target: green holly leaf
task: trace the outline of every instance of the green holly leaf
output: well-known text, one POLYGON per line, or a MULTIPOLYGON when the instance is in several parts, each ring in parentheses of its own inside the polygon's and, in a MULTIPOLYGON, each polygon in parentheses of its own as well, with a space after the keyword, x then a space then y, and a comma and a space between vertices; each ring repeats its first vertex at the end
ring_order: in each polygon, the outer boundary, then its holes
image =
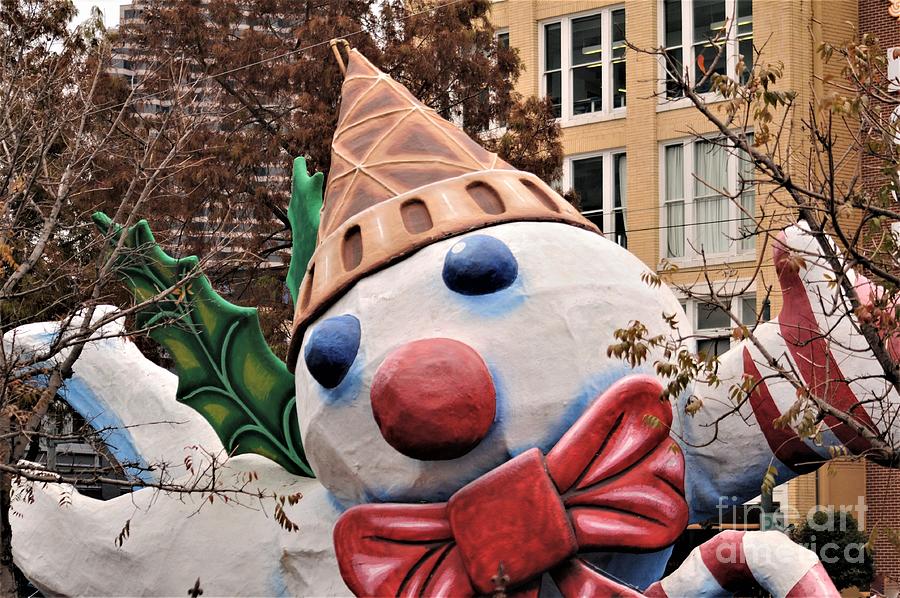
POLYGON ((312 176, 308 175, 305 157, 296 157, 293 164, 292 193, 287 213, 292 231, 292 255, 287 274, 287 284, 295 305, 300 285, 316 245, 323 198, 322 194, 324 175, 319 171, 312 176))
MULTIPOLYGON (((146 221, 141 220, 125 232, 124 250, 115 265, 137 301, 141 302, 174 287, 163 299, 136 313, 137 326, 148 329, 150 336, 165 347, 174 361, 178 375, 177 399, 202 414, 215 430, 230 454, 256 453, 275 461, 296 475, 314 477, 303 450, 295 407, 294 378, 284 363, 275 356, 262 335, 256 309, 234 305, 224 299, 213 290, 207 277, 199 272, 199 262, 195 256, 178 259, 171 258, 157 244, 146 221)), ((102 232, 110 236, 110 244, 115 246, 123 233, 122 227, 114 224, 106 214, 96 212, 92 219, 102 232)))

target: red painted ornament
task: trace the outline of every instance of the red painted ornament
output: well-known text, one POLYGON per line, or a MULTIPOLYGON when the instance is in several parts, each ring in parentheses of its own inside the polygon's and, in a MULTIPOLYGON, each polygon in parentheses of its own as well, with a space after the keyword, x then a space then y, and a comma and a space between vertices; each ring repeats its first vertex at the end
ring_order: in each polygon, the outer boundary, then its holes
POLYGON ((420 460, 441 460, 461 457, 474 448, 487 434, 493 422, 496 408, 495 390, 489 370, 477 352, 463 342, 442 338, 415 341, 401 346, 386 357, 375 374, 370 392, 373 415, 385 440, 402 454, 420 460))

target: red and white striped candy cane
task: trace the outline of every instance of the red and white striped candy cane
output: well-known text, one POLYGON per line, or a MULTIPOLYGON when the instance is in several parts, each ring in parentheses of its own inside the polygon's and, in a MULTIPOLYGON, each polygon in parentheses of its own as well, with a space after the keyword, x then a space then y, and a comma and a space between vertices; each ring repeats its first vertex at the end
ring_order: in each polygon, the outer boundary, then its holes
POLYGON ((795 543, 779 531, 725 531, 694 549, 680 567, 670 575, 646 589, 645 595, 652 598, 671 598, 696 597, 709 598, 730 597, 737 591, 756 583, 776 598, 839 598, 839 594, 815 553, 795 543))

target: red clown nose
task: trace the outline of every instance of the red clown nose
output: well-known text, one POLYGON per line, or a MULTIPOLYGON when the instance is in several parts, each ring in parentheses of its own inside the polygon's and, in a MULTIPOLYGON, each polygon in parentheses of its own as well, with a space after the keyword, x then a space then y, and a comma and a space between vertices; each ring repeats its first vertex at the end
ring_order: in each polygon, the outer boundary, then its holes
POLYGON ((472 450, 487 434, 493 422, 496 409, 494 385, 488 368, 478 353, 466 344, 452 339, 436 338, 408 343, 391 352, 377 370, 371 388, 371 403, 374 417, 385 440, 402 454, 420 460, 441 460, 459 458, 472 450))

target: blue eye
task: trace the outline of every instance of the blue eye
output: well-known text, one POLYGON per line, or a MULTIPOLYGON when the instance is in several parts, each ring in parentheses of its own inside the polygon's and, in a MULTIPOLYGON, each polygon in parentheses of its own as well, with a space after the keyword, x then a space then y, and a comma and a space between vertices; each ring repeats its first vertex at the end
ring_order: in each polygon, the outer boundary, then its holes
POLYGON ((516 279, 518 271, 518 264, 508 246, 498 239, 485 235, 470 235, 453 245, 445 258, 443 270, 443 279, 447 287, 453 291, 465 295, 483 295, 493 293, 509 287, 516 279))
POLYGON ((356 357, 360 345, 361 331, 359 319, 351 315, 343 315, 329 318, 318 324, 312 332, 304 351, 304 358, 307 368, 314 379, 325 388, 332 389, 339 385, 346 375, 356 357))

